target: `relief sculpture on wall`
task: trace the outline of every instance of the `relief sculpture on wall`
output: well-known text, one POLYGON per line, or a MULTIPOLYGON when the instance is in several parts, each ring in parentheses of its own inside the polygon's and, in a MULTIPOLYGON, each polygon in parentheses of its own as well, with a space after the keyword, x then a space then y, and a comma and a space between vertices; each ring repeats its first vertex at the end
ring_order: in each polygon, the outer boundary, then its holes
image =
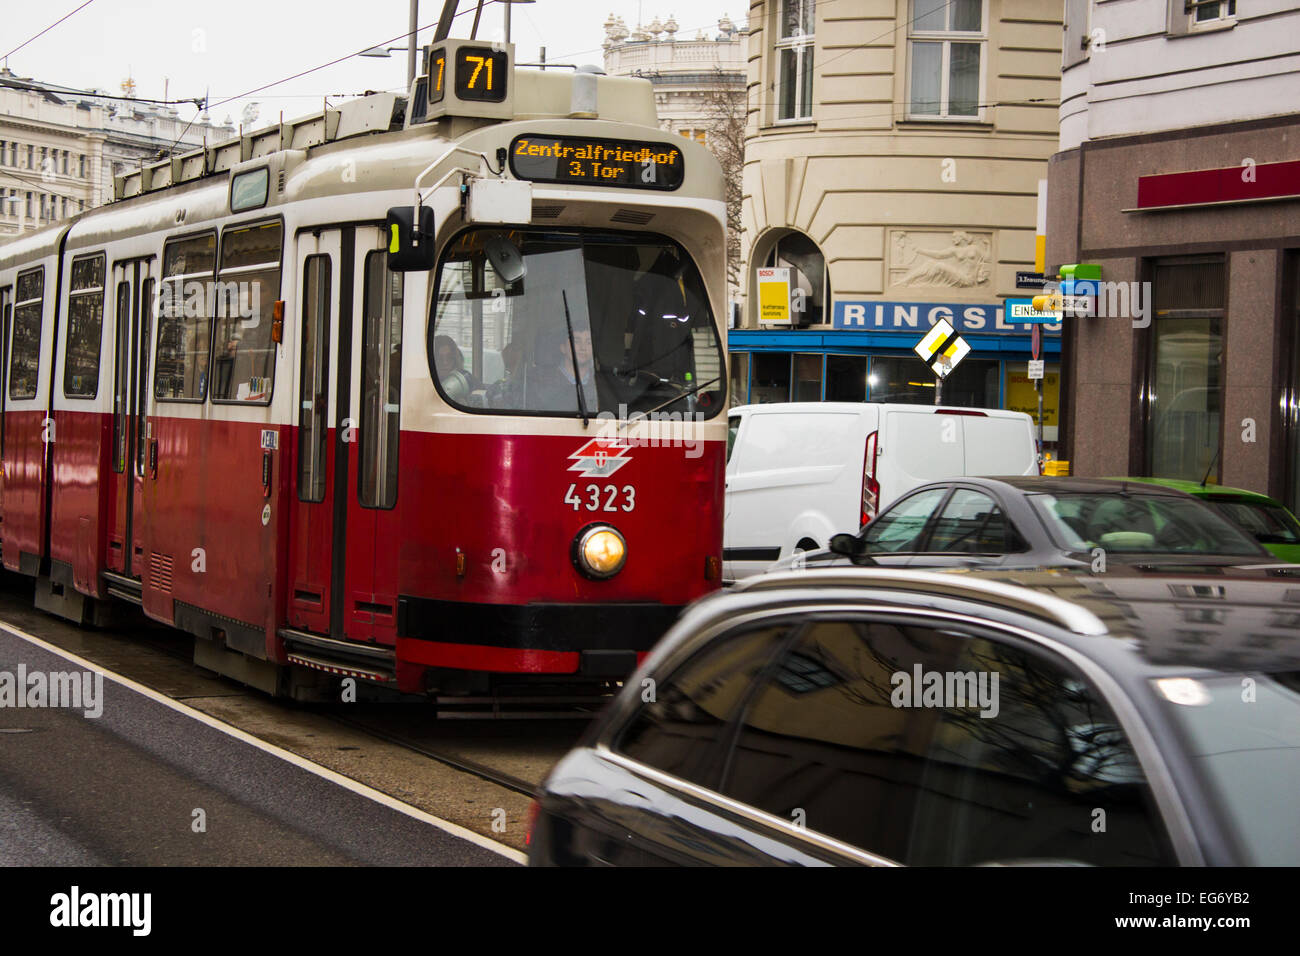
POLYGON ((896 230, 891 233, 890 285, 897 287, 918 288, 957 288, 977 290, 991 288, 992 268, 992 235, 986 232, 976 233, 965 231, 918 231, 896 230))

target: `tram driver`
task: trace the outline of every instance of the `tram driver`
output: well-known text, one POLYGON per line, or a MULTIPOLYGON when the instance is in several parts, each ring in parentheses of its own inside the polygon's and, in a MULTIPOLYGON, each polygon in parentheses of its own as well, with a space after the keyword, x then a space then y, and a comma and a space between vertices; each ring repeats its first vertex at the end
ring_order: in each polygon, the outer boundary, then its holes
POLYGON ((549 330, 537 339, 535 351, 535 366, 529 370, 526 393, 528 409, 540 411, 578 410, 577 386, 580 379, 588 413, 595 414, 599 409, 595 378, 594 356, 590 329, 574 327, 571 345, 567 328, 549 330))

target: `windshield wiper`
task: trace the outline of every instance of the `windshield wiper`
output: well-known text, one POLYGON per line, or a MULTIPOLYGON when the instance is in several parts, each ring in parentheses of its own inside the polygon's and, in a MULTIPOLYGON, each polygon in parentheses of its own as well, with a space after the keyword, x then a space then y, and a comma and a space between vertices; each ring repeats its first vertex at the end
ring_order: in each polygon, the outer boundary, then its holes
POLYGON ((562 289, 562 299, 564 307, 568 339, 572 359, 579 410, 582 416, 584 428, 588 428, 590 416, 586 403, 579 365, 577 357, 569 308, 567 302, 567 292, 562 289))
MULTIPOLYGON (((688 388, 683 388, 680 394, 674 396, 666 401, 643 413, 637 414, 649 415, 654 413, 719 381, 720 377, 715 378, 695 386, 688 388)), ((626 419, 620 425, 620 429, 630 423, 630 419, 626 419)), ((677 384, 669 382, 668 384, 677 384)), ((676 386, 680 388, 683 386, 676 386)))

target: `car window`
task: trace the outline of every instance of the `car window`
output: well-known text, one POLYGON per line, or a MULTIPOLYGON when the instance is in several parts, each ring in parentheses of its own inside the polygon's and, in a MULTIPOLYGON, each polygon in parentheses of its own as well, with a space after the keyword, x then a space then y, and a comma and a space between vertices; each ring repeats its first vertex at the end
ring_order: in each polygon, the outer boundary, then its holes
POLYGON ((952 673, 945 676, 944 699, 926 758, 905 861, 913 865, 969 865, 995 861, 1030 860, 1074 861, 1096 865, 1169 865, 1175 863, 1153 807, 1143 772, 1126 736, 1100 695, 1062 662, 975 635, 963 641, 963 650, 952 673))
POLYGON ((1222 517, 1208 505, 1187 496, 1132 494, 1108 491, 1094 492, 1029 495, 1029 500, 1042 516, 1059 545, 1070 550, 1082 551, 1100 547, 1116 553, 1240 555, 1259 556, 1267 554, 1250 536, 1222 517))
POLYGON ((947 492, 947 488, 934 488, 915 494, 896 503, 874 519, 862 534, 869 551, 905 552, 918 550, 920 536, 930 516, 937 507, 947 492))
POLYGON ((708 758, 721 731, 771 657, 779 641, 789 634, 790 624, 785 623, 746 629, 716 639, 662 680, 651 676, 652 684, 641 686, 642 705, 623 730, 613 749, 643 763, 693 783, 709 785, 716 776, 714 763, 708 758))
POLYGON ((730 461, 741 422, 740 416, 731 416, 728 420, 727 448, 726 457, 727 462, 730 461))
POLYGON ((897 708, 891 700, 900 674, 947 669, 956 649, 956 641, 926 626, 855 619, 823 621, 809 625, 773 665, 741 716, 721 786, 723 794, 799 825, 888 858, 902 860, 937 711, 897 708))
POLYGON ((1000 554, 1024 550, 1020 537, 1010 524, 993 498, 986 494, 969 489, 960 488, 954 491, 933 526, 925 548, 926 552, 1000 554))
POLYGON ((1300 527, 1283 507, 1255 501, 1212 500, 1213 505, 1218 512, 1239 527, 1250 533, 1259 541, 1274 544, 1300 544, 1300 527))

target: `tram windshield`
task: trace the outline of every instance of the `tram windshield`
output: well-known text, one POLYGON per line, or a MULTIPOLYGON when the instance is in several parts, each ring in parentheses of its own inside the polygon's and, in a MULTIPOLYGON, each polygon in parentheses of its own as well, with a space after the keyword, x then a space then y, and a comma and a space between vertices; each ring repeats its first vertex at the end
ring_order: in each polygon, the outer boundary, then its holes
POLYGON ((429 366, 445 398, 467 410, 571 416, 661 411, 715 415, 724 406, 725 366, 704 287, 696 266, 677 244, 661 236, 530 229, 476 228, 458 235, 439 263, 436 300, 427 342, 429 366))

